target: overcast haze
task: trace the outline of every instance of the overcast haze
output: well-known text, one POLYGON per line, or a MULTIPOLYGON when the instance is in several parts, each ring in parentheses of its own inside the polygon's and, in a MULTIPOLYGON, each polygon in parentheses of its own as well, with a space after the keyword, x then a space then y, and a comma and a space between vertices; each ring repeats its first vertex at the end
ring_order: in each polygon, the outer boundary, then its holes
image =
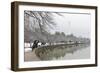
POLYGON ((56 15, 58 14, 53 14, 54 16, 53 15, 54 21, 54 23, 55 21, 57 25, 55 25, 57 26, 50 30, 51 33, 55 33, 56 31, 63 32, 67 35, 68 34, 73 34, 78 37, 85 37, 90 38, 90 29, 91 25, 90 27, 91 22, 90 19, 91 17, 90 16, 92 15, 88 14, 73 14, 63 13, 59 13, 63 16, 56 15))

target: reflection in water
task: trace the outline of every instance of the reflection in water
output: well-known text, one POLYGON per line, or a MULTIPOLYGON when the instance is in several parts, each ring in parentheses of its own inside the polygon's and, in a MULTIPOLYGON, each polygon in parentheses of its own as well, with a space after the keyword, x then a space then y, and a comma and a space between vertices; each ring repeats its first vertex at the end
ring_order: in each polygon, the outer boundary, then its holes
MULTIPOLYGON (((52 46, 48 46, 40 48, 37 48, 35 51, 37 57, 41 60, 50 60, 57 59, 55 60, 63 58, 66 59, 65 57, 69 57, 65 55, 70 54, 74 55, 72 54, 74 53, 78 50, 82 51, 80 50, 85 49, 90 46, 88 45, 90 44, 77 44, 75 45, 62 45, 56 46, 58 45, 52 46)), ((83 53, 84 53, 84 52, 83 51, 83 53)))

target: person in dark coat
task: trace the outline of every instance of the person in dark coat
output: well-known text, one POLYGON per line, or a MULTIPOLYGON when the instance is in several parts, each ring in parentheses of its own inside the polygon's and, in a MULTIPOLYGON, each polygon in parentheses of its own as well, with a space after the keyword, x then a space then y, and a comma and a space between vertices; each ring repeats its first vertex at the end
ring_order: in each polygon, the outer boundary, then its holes
POLYGON ((38 47, 39 40, 35 40, 32 47, 32 52, 33 50, 33 49, 38 47))

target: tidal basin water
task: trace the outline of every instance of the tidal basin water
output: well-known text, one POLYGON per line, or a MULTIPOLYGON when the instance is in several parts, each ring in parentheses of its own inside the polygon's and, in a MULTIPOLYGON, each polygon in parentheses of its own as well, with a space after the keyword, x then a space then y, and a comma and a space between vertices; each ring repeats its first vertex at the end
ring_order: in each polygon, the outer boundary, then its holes
POLYGON ((90 46, 86 44, 82 44, 78 45, 66 45, 54 46, 50 46, 39 48, 34 49, 33 53, 32 51, 29 51, 25 52, 25 59, 23 60, 28 61, 40 61, 55 60, 66 60, 81 59, 89 59, 90 57, 90 46))

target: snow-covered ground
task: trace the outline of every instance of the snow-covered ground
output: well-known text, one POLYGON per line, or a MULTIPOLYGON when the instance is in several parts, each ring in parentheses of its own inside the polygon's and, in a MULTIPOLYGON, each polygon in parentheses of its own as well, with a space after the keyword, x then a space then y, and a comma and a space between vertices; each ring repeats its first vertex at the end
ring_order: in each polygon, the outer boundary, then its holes
POLYGON ((33 43, 24 43, 24 47, 32 47, 33 43))
POLYGON ((25 52, 33 51, 32 50, 32 48, 25 48, 25 52))

